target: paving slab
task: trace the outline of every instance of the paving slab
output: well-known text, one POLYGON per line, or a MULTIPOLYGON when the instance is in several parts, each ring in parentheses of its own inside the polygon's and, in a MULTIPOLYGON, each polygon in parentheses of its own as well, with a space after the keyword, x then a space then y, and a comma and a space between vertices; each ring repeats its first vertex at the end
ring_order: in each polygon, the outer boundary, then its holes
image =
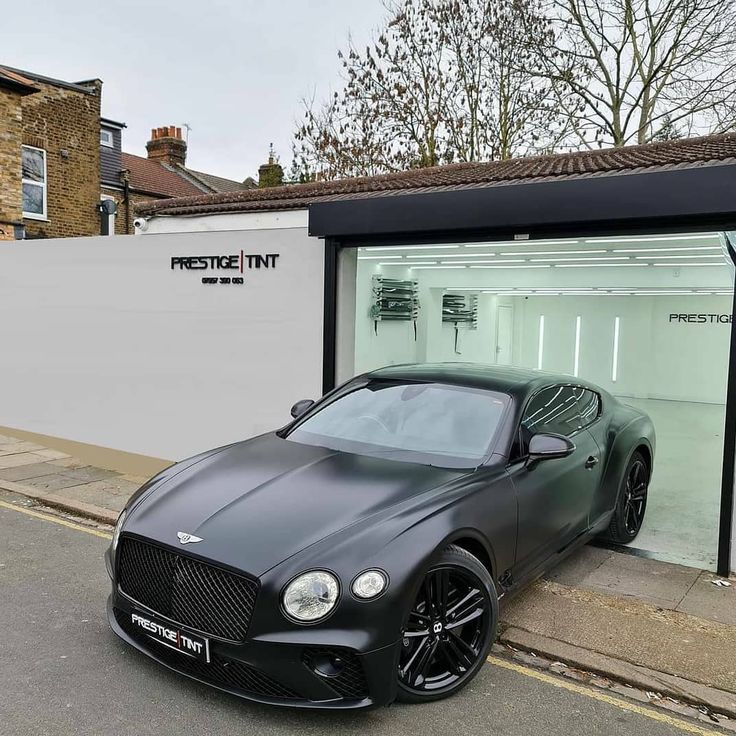
POLYGON ((12 481, 20 481, 31 478, 54 474, 65 469, 63 467, 50 462, 39 462, 26 465, 21 465, 16 467, 0 469, 0 478, 12 481))
POLYGON ((88 467, 88 464, 83 461, 73 457, 66 457, 68 458, 55 459, 55 464, 62 466, 66 468, 71 468, 75 469, 84 467, 88 467))
POLYGON ((25 441, 14 441, 16 442, 3 444, 0 448, 0 456, 43 450, 45 449, 43 446, 33 443, 25 441))
POLYGON ((48 449, 42 449, 35 451, 36 453, 52 460, 67 459, 71 457, 68 453, 65 453, 60 451, 48 449))
POLYGON ((695 568, 623 554, 613 554, 600 565, 575 584, 591 589, 623 596, 631 596, 648 601, 654 605, 674 610, 698 579, 701 571, 695 568))
POLYGON ((565 585, 573 586, 584 585, 591 575, 597 570, 616 553, 610 550, 590 545, 586 545, 578 549, 562 562, 545 575, 546 579, 565 585))
POLYGON ((47 491, 52 492, 68 488, 79 484, 78 480, 59 473, 41 476, 40 477, 28 478, 22 481, 23 484, 41 491, 47 491))
POLYGON ((92 504, 118 512, 122 509, 129 498, 139 488, 138 484, 118 478, 113 478, 82 484, 78 484, 64 488, 63 497, 73 500, 92 504))
POLYGON ((82 467, 65 469, 64 473, 67 477, 75 479, 79 483, 85 483, 112 478, 120 477, 121 474, 114 471, 109 470, 87 465, 82 467))
POLYGON ((35 463, 42 462, 49 459, 35 453, 27 452, 28 453, 15 454, 11 454, 0 456, 0 469, 4 468, 8 468, 35 463))
MULTIPOLYGON (((695 583, 677 607, 676 610, 702 618, 736 626, 736 581, 731 581, 731 587, 719 587, 714 585, 712 581, 720 578, 709 572, 702 572, 695 583)), ((736 660, 736 642, 734 642, 734 650, 733 655, 736 660)))

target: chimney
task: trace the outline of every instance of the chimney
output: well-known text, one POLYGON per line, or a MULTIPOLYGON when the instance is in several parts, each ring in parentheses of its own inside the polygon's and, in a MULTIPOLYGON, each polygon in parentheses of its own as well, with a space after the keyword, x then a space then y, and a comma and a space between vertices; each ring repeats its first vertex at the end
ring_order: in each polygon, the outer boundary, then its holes
POLYGON ((148 159, 157 161, 163 164, 174 165, 179 164, 183 166, 186 160, 187 143, 182 137, 181 128, 173 126, 164 126, 166 127, 154 128, 151 132, 151 140, 146 144, 148 159))
POLYGON ((279 163, 273 148, 273 143, 270 143, 268 162, 261 165, 258 172, 259 176, 258 185, 261 188, 281 186, 283 183, 284 174, 283 169, 279 163))

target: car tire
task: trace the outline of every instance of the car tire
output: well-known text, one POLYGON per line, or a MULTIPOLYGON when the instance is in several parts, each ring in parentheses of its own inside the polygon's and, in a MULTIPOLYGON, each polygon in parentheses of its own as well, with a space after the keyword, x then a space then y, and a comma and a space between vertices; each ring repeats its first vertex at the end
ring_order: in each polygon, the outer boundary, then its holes
POLYGON ((641 529, 646 508, 650 475, 649 465, 643 454, 637 450, 632 455, 628 463, 620 484, 617 503, 607 531, 603 535, 606 540, 618 544, 628 544, 636 538, 641 529))
POLYGON ((415 600, 405 618, 397 676, 398 681, 397 700, 408 704, 436 701, 453 695, 467 685, 479 672, 496 637, 498 617, 498 597, 492 578, 485 566, 474 555, 455 545, 449 545, 425 572, 415 600), (430 657, 424 674, 418 672, 424 658, 430 657), (446 604, 442 610, 441 600, 446 604))

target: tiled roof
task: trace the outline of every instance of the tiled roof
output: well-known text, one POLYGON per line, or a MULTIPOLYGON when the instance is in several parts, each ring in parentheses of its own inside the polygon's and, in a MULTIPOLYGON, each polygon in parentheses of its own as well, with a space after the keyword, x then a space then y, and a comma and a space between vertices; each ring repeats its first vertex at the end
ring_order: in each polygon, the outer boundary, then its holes
POLYGON ((37 88, 30 79, 8 68, 0 66, 0 87, 7 87, 18 91, 22 94, 30 94, 39 90, 37 88))
POLYGON ((195 183, 199 183, 204 190, 213 193, 234 192, 239 191, 257 186, 255 183, 241 182, 194 170, 190 168, 182 166, 176 167, 186 176, 194 180, 195 183))
POLYGON ((363 177, 190 197, 143 205, 138 211, 144 215, 180 215, 294 209, 305 208, 313 202, 418 192, 480 187, 534 181, 597 175, 605 175, 655 169, 697 166, 736 158, 736 133, 677 140, 634 146, 549 155, 479 163, 461 163, 370 177, 363 177))
POLYGON ((150 160, 146 158, 123 152, 121 156, 122 168, 129 171, 131 190, 165 198, 182 197, 191 197, 197 195, 202 195, 202 189, 183 177, 163 166, 159 162, 150 160))

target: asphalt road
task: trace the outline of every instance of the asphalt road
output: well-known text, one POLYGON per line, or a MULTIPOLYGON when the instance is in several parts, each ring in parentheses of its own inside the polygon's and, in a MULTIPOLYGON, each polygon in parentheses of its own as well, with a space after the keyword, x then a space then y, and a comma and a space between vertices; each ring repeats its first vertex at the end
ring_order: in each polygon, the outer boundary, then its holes
POLYGON ((347 713, 298 711, 260 706, 218 692, 166 670, 125 645, 110 632, 103 612, 109 584, 102 557, 109 540, 84 531, 3 506, 9 497, 0 496, 0 731, 4 736, 85 735, 253 734, 264 735, 370 733, 374 736, 452 734, 467 736, 544 734, 548 736, 660 736, 684 733, 717 734, 718 730, 684 720, 663 722, 661 714, 649 708, 643 713, 626 710, 627 701, 601 702, 592 691, 575 692, 534 676, 534 670, 510 669, 490 662, 472 684, 454 699, 423 706, 396 705, 378 710, 347 713))

